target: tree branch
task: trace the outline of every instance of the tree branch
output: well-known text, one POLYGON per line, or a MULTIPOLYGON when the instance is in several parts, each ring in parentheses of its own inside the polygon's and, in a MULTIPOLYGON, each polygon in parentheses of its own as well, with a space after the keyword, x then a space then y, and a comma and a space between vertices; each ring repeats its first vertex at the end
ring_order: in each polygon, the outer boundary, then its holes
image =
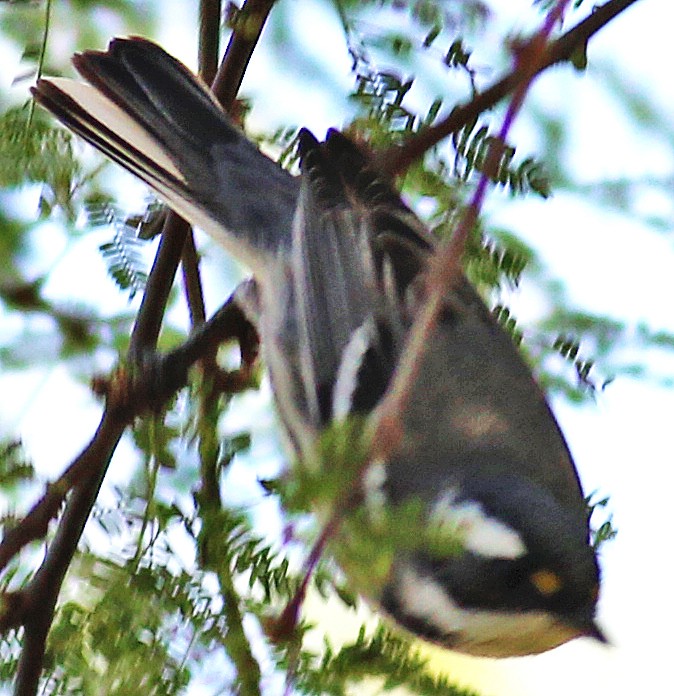
POLYGON ((169 213, 165 222, 154 263, 150 272, 136 322, 132 333, 129 350, 129 361, 142 363, 143 355, 153 352, 157 343, 169 295, 181 257, 182 251, 189 228, 189 224, 173 213, 169 213))
MULTIPOLYGON (((219 56, 220 36, 221 0, 201 0, 199 10, 199 73, 207 84, 212 84, 217 71, 219 56)), ((186 237, 182 253, 182 265, 183 281, 189 309, 192 328, 205 322, 206 313, 198 259, 193 231, 190 227, 186 237)))
POLYGON ((258 42, 267 19, 276 0, 248 0, 234 16, 234 30, 230 38, 223 61, 212 85, 212 90, 226 111, 231 111, 253 52, 258 42))
MULTIPOLYGON (((466 104, 455 107, 444 120, 413 135, 402 145, 394 145, 377 154, 375 160, 379 169, 390 176, 395 176, 405 171, 415 161, 436 144, 469 123, 480 114, 490 109, 515 89, 521 81, 522 73, 522 65, 516 65, 512 70, 484 91, 476 95, 466 104)), ((590 38, 637 0, 610 0, 603 5, 596 8, 591 15, 550 44, 536 70, 536 75, 556 63, 569 60, 577 50, 586 46, 590 38)))
POLYGON ((190 228, 189 232, 186 237, 182 253, 182 266, 183 282, 189 310, 190 319, 190 323, 193 328, 204 323, 206 316, 206 312, 200 273, 199 260, 192 229, 190 228))
MULTIPOLYGON (((27 516, 29 523, 0 546, 10 558, 36 534, 45 534, 49 520, 53 518, 70 487, 74 485, 54 539, 40 568, 22 594, 21 601, 7 603, 7 607, 20 608, 21 622, 25 628, 24 642, 15 683, 15 695, 32 696, 37 692, 48 632, 53 620, 54 610, 65 572, 69 566, 115 449, 134 412, 121 409, 114 400, 107 403, 98 431, 89 445, 59 480, 67 487, 52 488, 27 516)), ((131 363, 141 366, 154 354, 168 299, 189 230, 189 225, 172 212, 167 219, 130 341, 129 356, 131 363)), ((249 59, 272 3, 261 3, 250 0, 243 7, 263 5, 269 9, 261 16, 254 41, 249 32, 245 39, 238 39, 235 31, 219 73, 223 84, 231 85, 230 72, 234 71, 236 90, 229 88, 223 107, 231 106, 249 59), (247 45, 247 56, 244 61, 229 57, 230 50, 247 45)), ((191 343, 182 353, 190 358, 197 352, 191 343)), ((204 16, 212 17, 212 8, 204 16)), ((198 280, 198 273, 190 281, 198 280)))
POLYGON ((200 75, 207 84, 211 85, 214 81, 218 66, 220 43, 220 29, 222 9, 221 0, 200 0, 199 13, 199 35, 198 62, 200 75))
POLYGON ((37 693, 48 632, 52 622, 57 599, 64 577, 71 562, 81 535, 113 454, 127 424, 106 412, 92 441, 79 457, 82 467, 89 469, 89 475, 82 478, 72 491, 55 536, 50 545, 42 565, 22 592, 25 602, 23 610, 24 640, 15 683, 15 696, 32 696, 37 693))
MULTIPOLYGON (((155 355, 149 356, 139 371, 122 371, 114 380, 98 380, 94 385, 95 391, 108 396, 105 413, 99 428, 91 442, 54 483, 49 485, 44 495, 17 525, 6 532, 0 544, 0 571, 26 545, 46 535, 49 522, 57 516, 59 509, 71 490, 94 476, 103 458, 100 453, 107 451, 111 430, 110 419, 117 419, 121 427, 125 427, 138 415, 149 410, 159 411, 167 400, 179 389, 186 385, 189 368, 203 358, 214 353, 222 343, 236 338, 241 348, 242 368, 228 379, 217 375, 213 376, 223 391, 233 392, 244 387, 257 356, 258 346, 257 334, 232 296, 201 328, 192 334, 184 344, 163 356, 155 355)), ((0 628, 21 624, 21 615, 9 619, 6 614, 0 621, 0 628)))

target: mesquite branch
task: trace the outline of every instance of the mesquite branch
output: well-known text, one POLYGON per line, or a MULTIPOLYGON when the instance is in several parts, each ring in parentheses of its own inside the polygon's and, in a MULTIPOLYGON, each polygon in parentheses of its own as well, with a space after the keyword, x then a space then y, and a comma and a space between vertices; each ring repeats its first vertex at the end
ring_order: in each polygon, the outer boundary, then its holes
MULTIPOLYGON (((156 347, 169 295, 183 252, 190 226, 176 215, 170 214, 167 219, 131 338, 129 356, 132 374, 142 374, 149 363, 155 367, 149 374, 161 373, 167 362, 173 361, 176 372, 163 370, 164 379, 175 379, 171 387, 160 377, 158 384, 151 381, 151 398, 143 398, 143 389, 148 386, 118 374, 110 383, 107 402, 98 430, 89 444, 23 520, 2 539, 0 555, 5 564, 27 543, 46 534, 48 524, 57 514, 65 499, 65 507, 54 538, 38 571, 21 591, 4 599, 0 627, 23 625, 24 642, 15 683, 15 696, 33 696, 37 693, 48 632, 53 619, 55 605, 65 573, 71 561, 113 454, 123 433, 141 404, 150 405, 155 397, 166 398, 183 384, 188 361, 202 356, 191 341, 184 345, 182 351, 164 358, 156 358, 156 347), (123 396, 140 398, 139 402, 131 404, 132 399, 122 400, 123 396)), ((239 85, 264 23, 262 18, 256 32, 251 32, 249 24, 242 36, 234 32, 216 79, 220 84, 239 85)), ((204 21, 215 22, 217 26, 202 30, 202 36, 212 36, 219 31, 219 12, 203 11, 204 21)), ((271 7, 271 3, 248 0, 240 11, 244 13, 247 7, 271 7)), ((236 95, 236 90, 227 93, 223 108, 229 108, 236 95)), ((190 303, 198 322, 199 296, 190 303)), ((198 278, 194 265, 189 273, 193 288, 198 278)), ((249 341, 254 333, 248 324, 244 333, 249 341)), ((252 356, 256 350, 251 348, 246 352, 252 356)), ((205 55, 213 55, 206 49, 205 55)))

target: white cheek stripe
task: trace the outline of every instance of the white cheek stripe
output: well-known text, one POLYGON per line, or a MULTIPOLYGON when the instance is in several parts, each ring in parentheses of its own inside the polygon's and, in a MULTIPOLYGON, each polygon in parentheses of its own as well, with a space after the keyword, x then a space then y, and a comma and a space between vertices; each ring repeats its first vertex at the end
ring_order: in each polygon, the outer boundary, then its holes
POLYGON ((463 630, 465 626, 465 613, 448 596, 436 581, 430 578, 420 575, 413 567, 406 565, 400 569, 396 591, 401 606, 406 614, 422 620, 442 633, 449 634, 463 630))
POLYGON ((519 534, 505 523, 487 514, 479 503, 472 501, 456 502, 456 491, 450 490, 443 494, 435 504, 430 515, 430 523, 439 533, 456 534, 465 549, 479 555, 494 558, 515 559, 525 555, 527 549, 519 534))
POLYGON ((580 634, 577 630, 563 624, 550 614, 543 611, 512 612, 491 610, 465 609, 456 604, 432 578, 424 576, 411 566, 405 565, 398 570, 396 592, 402 610, 408 615, 421 620, 434 629, 440 636, 447 635, 450 649, 482 657, 504 657, 535 654, 554 648, 580 634))

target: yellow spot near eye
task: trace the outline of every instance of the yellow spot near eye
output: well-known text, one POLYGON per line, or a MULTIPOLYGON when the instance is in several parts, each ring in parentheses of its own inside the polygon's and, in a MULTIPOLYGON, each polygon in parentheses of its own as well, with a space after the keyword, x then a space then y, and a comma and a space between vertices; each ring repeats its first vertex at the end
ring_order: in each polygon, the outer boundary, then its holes
POLYGON ((554 572, 547 569, 542 569, 532 573, 530 576, 530 580, 540 594, 546 596, 550 596, 556 594, 562 587, 562 579, 554 572))

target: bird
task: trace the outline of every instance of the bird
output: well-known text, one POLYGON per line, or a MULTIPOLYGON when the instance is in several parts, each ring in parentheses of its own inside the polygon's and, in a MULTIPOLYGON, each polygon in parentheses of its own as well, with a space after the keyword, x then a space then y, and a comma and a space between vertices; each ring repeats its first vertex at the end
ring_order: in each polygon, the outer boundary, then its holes
MULTIPOLYGON (((385 175, 378 171, 368 152, 338 130, 330 129, 322 142, 304 128, 298 135, 300 174, 295 177, 262 153, 228 117, 207 87, 180 62, 147 38, 114 38, 105 51, 88 50, 75 55, 72 62, 86 82, 63 78, 41 78, 33 89, 34 98, 68 128, 144 182, 172 209, 208 234, 251 270, 252 278, 240 292, 240 301, 257 327, 281 426, 287 436, 290 455, 300 461, 314 457, 323 432, 351 418, 372 419, 391 384, 426 295, 424 279, 439 243, 385 175)), ((580 480, 566 441, 529 367, 464 273, 458 270, 421 357, 409 396, 400 408, 401 440, 382 460, 368 462, 356 484, 358 503, 374 515, 384 510, 389 537, 407 540, 393 545, 381 569, 355 562, 344 552, 344 572, 364 599, 405 633, 454 651, 482 657, 507 657, 542 653, 580 636, 607 642, 596 620, 601 570, 590 540, 589 513, 580 480), (408 527, 413 509, 420 529, 408 527), (459 544, 433 543, 451 538, 459 544)), ((319 465, 330 468, 330 450, 319 465)))

